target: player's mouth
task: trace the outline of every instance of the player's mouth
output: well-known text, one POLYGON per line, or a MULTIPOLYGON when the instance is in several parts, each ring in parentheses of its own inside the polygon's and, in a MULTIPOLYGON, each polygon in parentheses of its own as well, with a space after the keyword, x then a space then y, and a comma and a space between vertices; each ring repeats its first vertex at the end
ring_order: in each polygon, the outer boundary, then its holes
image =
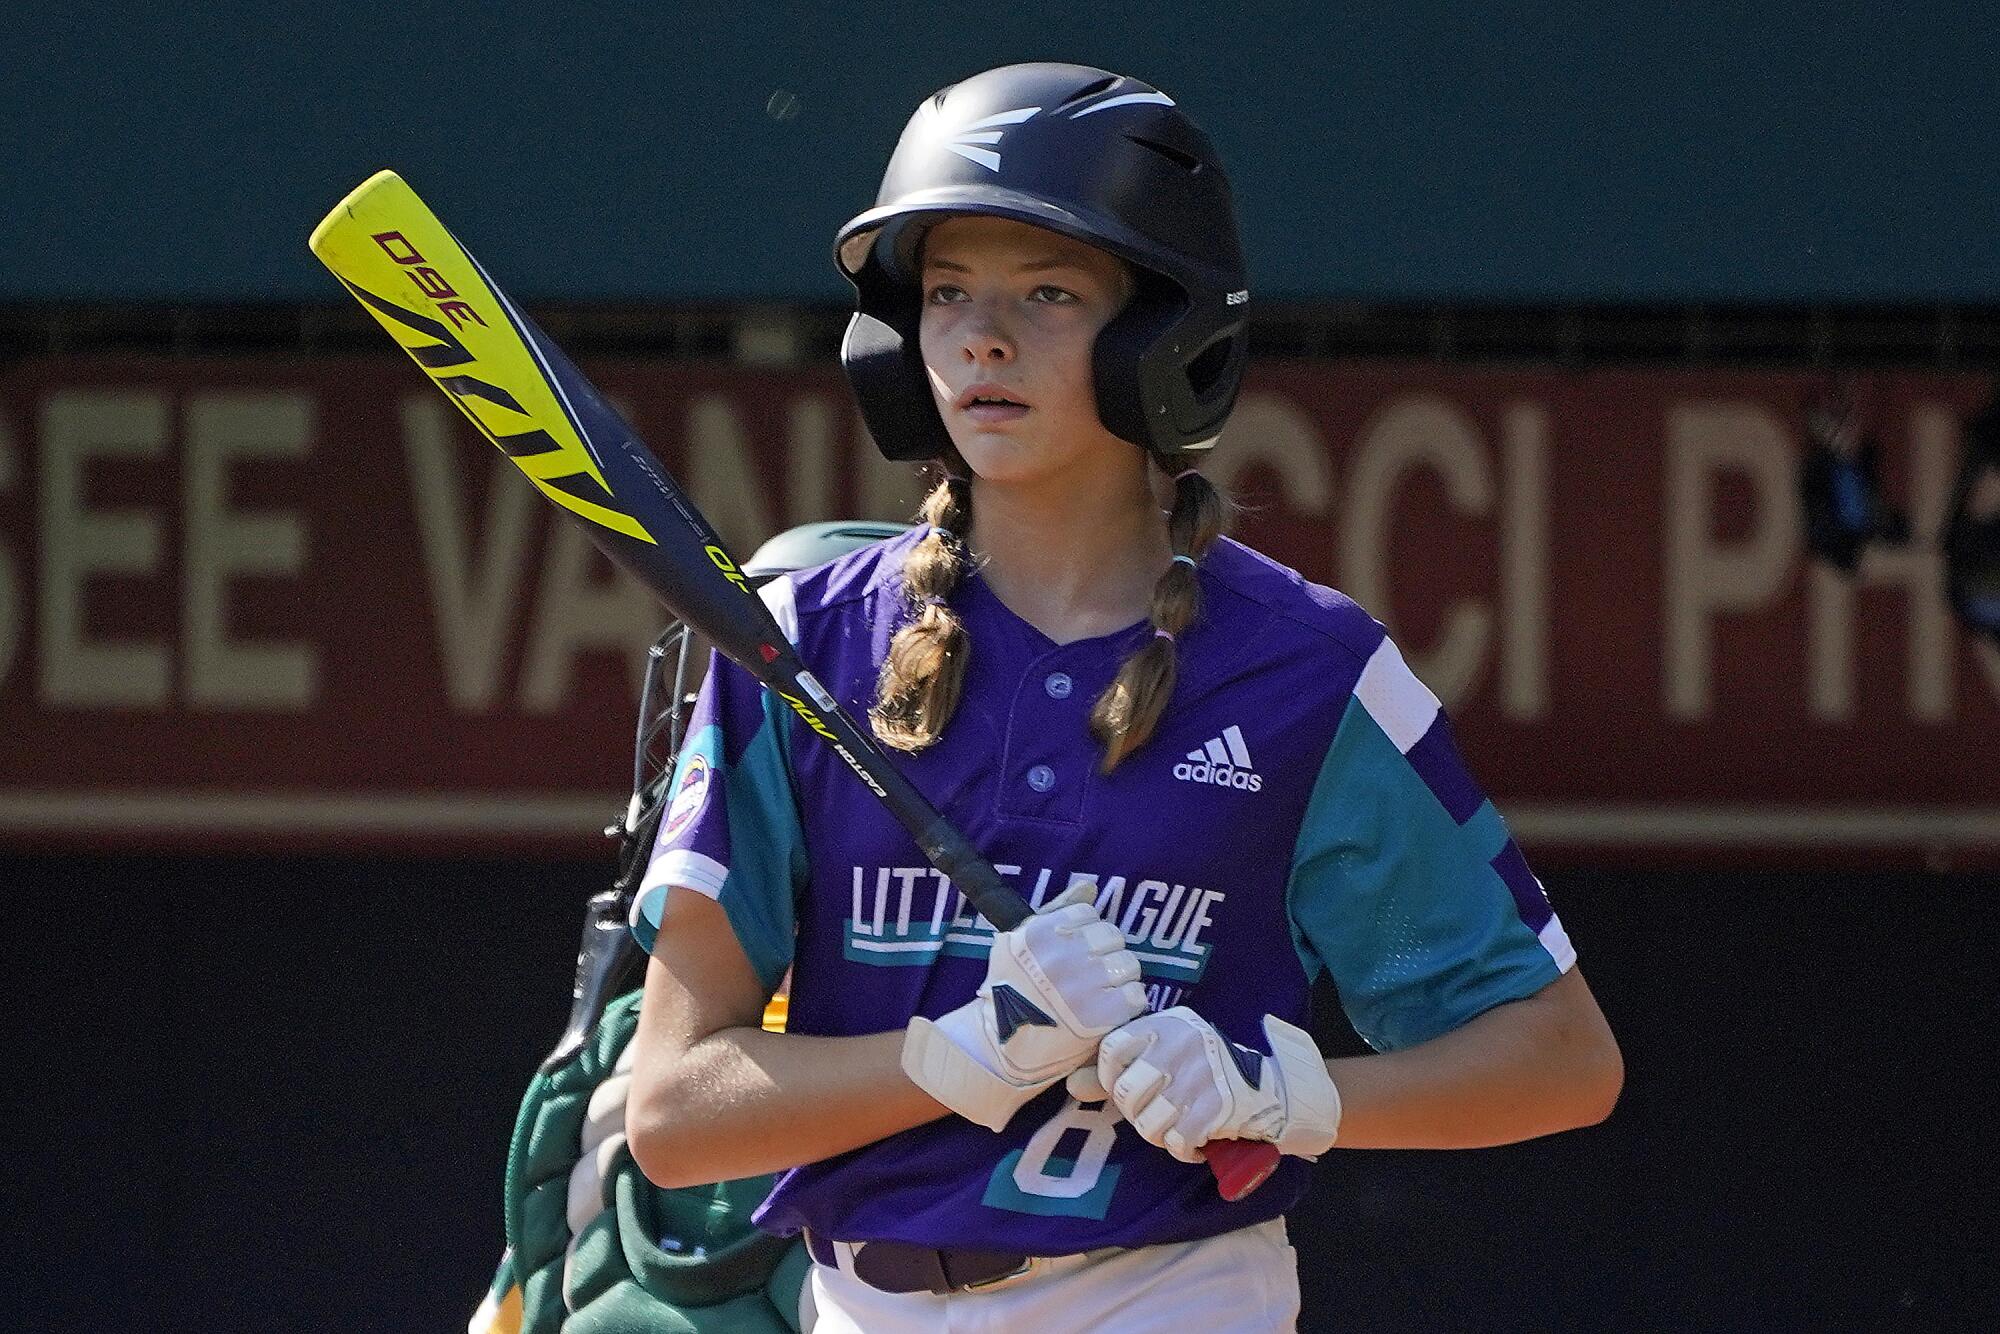
POLYGON ((955 409, 964 416, 986 425, 996 425, 1014 421, 1026 416, 1031 408, 1019 394, 1003 386, 988 382, 980 382, 970 386, 960 393, 954 403, 955 409))

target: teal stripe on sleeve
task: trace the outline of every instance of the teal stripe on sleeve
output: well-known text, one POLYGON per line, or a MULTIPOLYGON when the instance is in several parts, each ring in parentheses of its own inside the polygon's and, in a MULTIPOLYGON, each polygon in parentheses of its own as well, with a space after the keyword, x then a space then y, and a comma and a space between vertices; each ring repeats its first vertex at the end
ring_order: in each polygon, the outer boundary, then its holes
POLYGON ((1488 801, 1461 827, 1357 698, 1350 698, 1309 800, 1292 861, 1287 897, 1294 943, 1309 979, 1325 967, 1357 1032, 1376 1050, 1405 1049, 1458 1027, 1495 1005, 1531 995, 1559 975, 1556 962, 1520 917, 1510 892, 1490 862, 1506 842, 1506 829, 1488 801))
POLYGON ((643 889, 634 901, 630 924, 635 939, 649 955, 654 948, 669 886, 680 883, 718 900, 743 951, 766 990, 775 990, 793 960, 796 927, 795 896, 810 874, 787 758, 787 714, 768 691, 764 691, 757 731, 734 764, 726 763, 723 729, 711 722, 684 740, 676 770, 698 759, 707 765, 722 798, 719 811, 712 788, 708 808, 671 848, 656 852, 643 889))
POLYGON ((801 824, 785 754, 786 713, 769 690, 763 692, 764 716, 756 735, 723 777, 730 835, 729 870, 719 898, 738 939, 766 989, 775 989, 793 960, 796 930, 795 895, 809 874, 801 824))

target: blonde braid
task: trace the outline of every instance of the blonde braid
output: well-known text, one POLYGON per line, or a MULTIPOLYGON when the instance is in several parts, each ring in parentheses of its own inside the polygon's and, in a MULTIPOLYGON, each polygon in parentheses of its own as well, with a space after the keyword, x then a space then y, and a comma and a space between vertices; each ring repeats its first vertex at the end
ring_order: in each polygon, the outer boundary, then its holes
POLYGON ((1174 475, 1174 503, 1168 519, 1170 543, 1176 558, 1153 589, 1148 612, 1155 636, 1123 663, 1117 676, 1095 703, 1089 720, 1093 736, 1105 747, 1101 771, 1108 773, 1151 737, 1175 685, 1177 670, 1177 639, 1193 621, 1199 609, 1199 585, 1195 563, 1205 556, 1221 532, 1225 505, 1220 492, 1184 459, 1161 461, 1174 475))
POLYGON ((909 752, 920 751, 937 742, 961 699, 971 639, 961 617, 945 602, 972 567, 964 539, 971 521, 971 487, 966 477, 948 474, 926 497, 920 514, 932 529, 907 555, 901 572, 914 617, 894 635, 880 673, 877 698, 869 716, 875 735, 886 746, 909 752))

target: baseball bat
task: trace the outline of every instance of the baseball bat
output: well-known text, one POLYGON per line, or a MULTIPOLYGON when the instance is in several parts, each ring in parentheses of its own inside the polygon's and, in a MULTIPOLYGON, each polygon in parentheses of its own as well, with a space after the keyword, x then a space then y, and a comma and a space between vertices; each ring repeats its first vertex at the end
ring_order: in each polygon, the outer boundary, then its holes
MULTIPOLYGON (((398 175, 387 170, 376 173, 339 203, 310 235, 310 249, 474 424, 547 498, 583 522, 596 544, 687 624, 780 697, 847 765, 912 835, 923 853, 997 930, 1011 930, 1032 915, 1030 906, 908 780, 803 663, 714 530, 618 413, 510 299, 398 175)), ((1256 1141, 1217 1141, 1205 1147, 1223 1197, 1238 1200, 1261 1184, 1279 1160, 1275 1145, 1256 1141)))

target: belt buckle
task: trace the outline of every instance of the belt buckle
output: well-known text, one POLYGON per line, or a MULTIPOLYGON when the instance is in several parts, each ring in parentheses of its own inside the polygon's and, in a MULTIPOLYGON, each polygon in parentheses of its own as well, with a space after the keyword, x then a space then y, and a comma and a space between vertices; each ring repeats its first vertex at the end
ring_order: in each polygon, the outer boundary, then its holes
POLYGON ((988 1289, 1007 1283, 1031 1272, 1035 1265, 1036 1257, 1024 1256, 1019 1266, 1011 1271, 973 1283, 963 1285, 962 1291, 973 1292, 988 1289))

